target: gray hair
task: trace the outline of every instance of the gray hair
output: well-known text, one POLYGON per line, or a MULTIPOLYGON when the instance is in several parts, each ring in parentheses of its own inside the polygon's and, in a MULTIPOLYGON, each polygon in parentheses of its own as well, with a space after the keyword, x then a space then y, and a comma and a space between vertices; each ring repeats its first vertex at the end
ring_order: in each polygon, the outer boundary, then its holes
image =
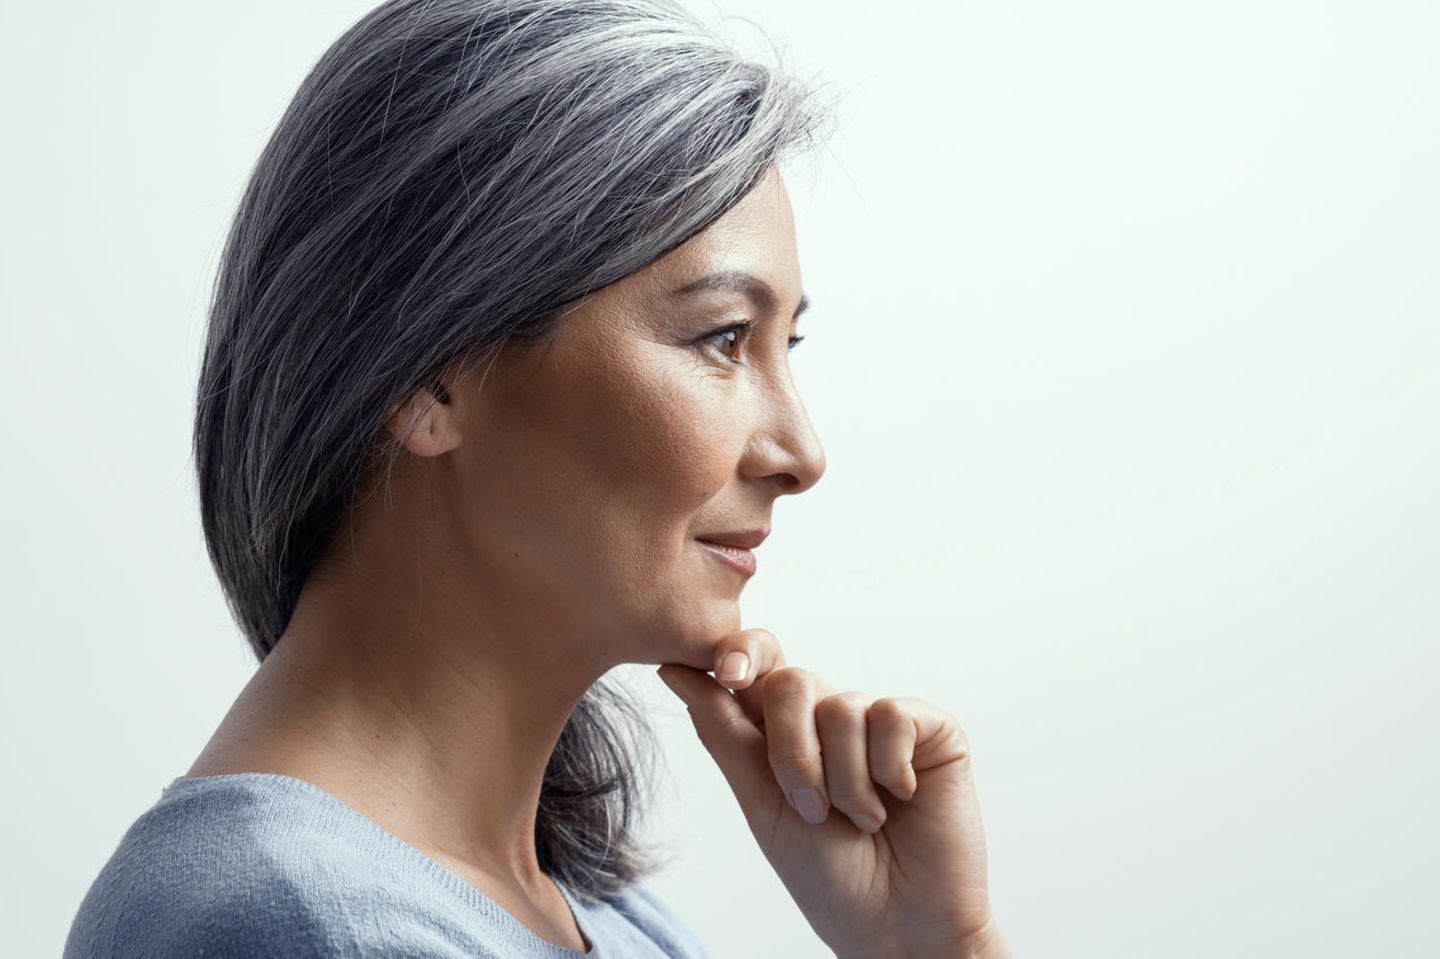
MULTIPOLYGON (((269 654, 286 626, 304 582, 326 558, 338 522, 366 468, 395 461, 404 442, 380 429, 388 410, 453 367, 483 361, 511 338, 542 338, 585 296, 645 266, 697 234, 739 201, 793 147, 814 147, 834 116, 810 88, 734 52, 675 0, 389 0, 340 35, 307 75, 256 162, 228 233, 215 282, 198 388, 193 439, 203 531, 227 603, 259 661, 269 654)), ((639 799, 637 764, 612 717, 624 717, 638 734, 653 735, 630 699, 599 681, 586 693, 568 722, 546 770, 535 832, 542 868, 583 896, 611 896, 658 867, 630 832, 639 799)))

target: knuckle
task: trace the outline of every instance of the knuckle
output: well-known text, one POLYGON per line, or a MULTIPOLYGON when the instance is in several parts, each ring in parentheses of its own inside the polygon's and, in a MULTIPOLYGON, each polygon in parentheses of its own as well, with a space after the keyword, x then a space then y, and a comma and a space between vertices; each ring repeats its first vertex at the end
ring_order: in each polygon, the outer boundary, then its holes
POLYGON ((850 722, 854 724, 863 724, 869 699, 865 694, 857 691, 845 691, 821 698, 816 706, 817 716, 830 721, 850 722))
POLYGON ((871 721, 889 724, 896 724, 910 721, 910 715, 907 708, 906 697, 884 697, 875 699, 868 707, 867 716, 871 721))
POLYGON ((769 760, 772 769, 777 776, 789 778, 807 778, 810 772, 816 765, 817 757, 808 751, 784 748, 770 751, 769 760))
POLYGON ((716 748, 732 739, 736 727, 748 725, 753 726, 744 715, 727 714, 714 722, 703 722, 690 710, 692 724, 701 743, 708 751, 714 752, 716 748))
POLYGON ((780 688, 791 686, 799 688, 810 688, 813 684, 814 676, 807 668, 795 666, 782 666, 772 672, 772 681, 780 688))
POLYGON ((728 713, 719 719, 717 725, 722 732, 728 734, 732 733, 737 728, 753 727, 753 725, 745 715, 738 713, 728 713))
POLYGON ((814 677, 809 671, 798 667, 783 667, 771 672, 767 677, 764 692, 767 700, 776 701, 784 701, 810 698, 814 685, 814 677))
POLYGON ((957 720, 946 714, 941 728, 941 736, 946 743, 968 756, 969 752, 969 743, 963 728, 957 720))
POLYGON ((958 725, 959 724, 947 725, 941 736, 936 737, 945 747, 946 751, 950 753, 951 757, 948 762, 964 766, 968 766, 971 760, 971 749, 968 740, 958 725))

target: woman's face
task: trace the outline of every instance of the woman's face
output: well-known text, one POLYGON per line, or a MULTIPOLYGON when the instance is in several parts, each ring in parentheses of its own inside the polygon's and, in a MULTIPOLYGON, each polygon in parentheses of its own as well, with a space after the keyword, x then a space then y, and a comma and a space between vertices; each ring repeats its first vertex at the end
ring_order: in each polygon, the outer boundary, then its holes
POLYGON ((595 293, 562 320, 551 341, 508 344, 493 364, 483 363, 452 389, 447 414, 457 416, 458 444, 437 476, 452 526, 482 602, 503 602, 511 615, 532 611, 563 642, 584 643, 583 653, 619 662, 685 662, 708 670, 713 643, 740 628, 738 598, 749 577, 698 541, 709 535, 770 528, 775 499, 813 487, 825 469, 824 453, 791 378, 788 355, 802 293, 791 206, 782 179, 774 169, 745 199, 710 227, 661 259, 595 293), (717 273, 753 276, 753 295, 742 286, 715 285, 679 293, 717 273), (728 324, 749 321, 754 329, 722 332, 728 324))

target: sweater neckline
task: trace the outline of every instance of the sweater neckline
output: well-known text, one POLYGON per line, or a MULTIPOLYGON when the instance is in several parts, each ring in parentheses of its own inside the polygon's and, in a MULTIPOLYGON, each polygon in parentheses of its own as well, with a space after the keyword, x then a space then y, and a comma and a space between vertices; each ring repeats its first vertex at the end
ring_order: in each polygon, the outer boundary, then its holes
POLYGON ((333 794, 310 781, 286 774, 269 772, 241 772, 193 776, 178 776, 162 789, 162 798, 180 790, 230 783, 259 782, 297 791, 320 801, 414 862, 435 880, 459 896, 471 906, 504 927, 511 936, 523 941, 527 948, 548 959, 602 959, 599 947, 581 919, 582 914, 588 915, 589 909, 562 881, 551 878, 569 905, 580 934, 590 945, 590 951, 584 952, 557 944, 541 937, 502 906, 440 862, 363 814, 333 794))

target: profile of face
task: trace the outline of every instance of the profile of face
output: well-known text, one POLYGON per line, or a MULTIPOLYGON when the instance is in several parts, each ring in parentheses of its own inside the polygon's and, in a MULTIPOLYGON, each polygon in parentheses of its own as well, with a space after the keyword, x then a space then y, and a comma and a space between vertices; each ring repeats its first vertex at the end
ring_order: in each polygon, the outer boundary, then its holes
POLYGON ((543 630, 555 640, 554 654, 596 657, 603 662, 680 662, 709 670, 714 643, 740 628, 738 599, 750 575, 698 541, 708 536, 771 527, 775 500, 810 489, 825 471, 824 453, 793 383, 788 359, 802 297, 792 209, 782 178, 774 168, 756 188, 712 225, 660 259, 585 298, 547 341, 508 342, 500 354, 450 385, 448 399, 432 406, 430 423, 406 440, 428 509, 444 528, 446 586, 472 590, 477 603, 543 630))

